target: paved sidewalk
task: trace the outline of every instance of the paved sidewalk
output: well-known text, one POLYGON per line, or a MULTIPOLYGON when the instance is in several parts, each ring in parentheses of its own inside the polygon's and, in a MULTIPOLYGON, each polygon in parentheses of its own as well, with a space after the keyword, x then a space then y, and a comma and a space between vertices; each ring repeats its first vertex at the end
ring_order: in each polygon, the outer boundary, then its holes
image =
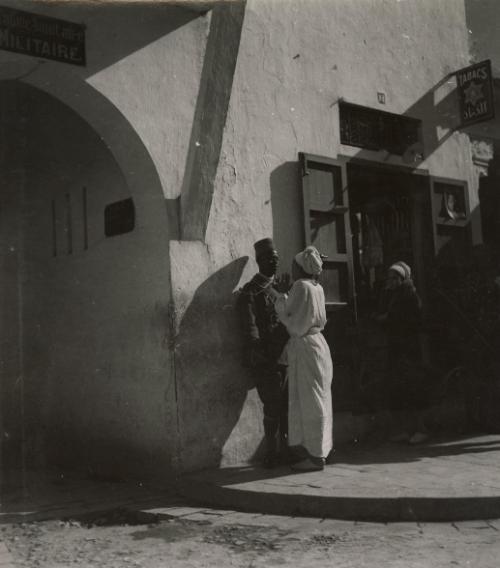
POLYGON ((0 523, 80 518, 88 514, 104 513, 119 509, 144 514, 148 518, 169 517, 173 507, 180 510, 186 505, 198 505, 278 515, 296 515, 360 521, 451 521, 500 518, 500 434, 433 442, 423 445, 384 444, 376 446, 356 446, 343 450, 336 456, 335 463, 327 466, 323 472, 295 473, 286 467, 269 470, 247 466, 203 471, 181 477, 176 486, 172 481, 158 485, 136 482, 109 482, 51 473, 26 475, 23 486, 14 491, 2 491, 0 510, 0 523))
POLYGON ((500 435, 491 435, 443 441, 435 441, 422 445, 384 444, 377 447, 356 447, 344 450, 336 456, 335 463, 326 467, 323 472, 295 473, 286 467, 269 470, 253 467, 235 467, 199 472, 184 478, 179 491, 189 500, 209 505, 272 514, 313 516, 317 517, 372 521, 447 521, 500 518, 500 435))

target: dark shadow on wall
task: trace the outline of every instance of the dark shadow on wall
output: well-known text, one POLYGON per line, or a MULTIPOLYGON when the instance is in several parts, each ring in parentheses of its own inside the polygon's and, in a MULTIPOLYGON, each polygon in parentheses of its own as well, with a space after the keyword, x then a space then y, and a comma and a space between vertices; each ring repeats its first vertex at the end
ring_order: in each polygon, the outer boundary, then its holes
MULTIPOLYGON (((140 138, 115 105, 81 78, 80 74, 69 72, 67 81, 58 93, 65 102, 56 101, 70 112, 75 111, 96 134, 106 133, 106 142, 112 150, 125 175, 134 199, 139 202, 138 213, 146 220, 167 218, 168 239, 179 239, 180 200, 164 200, 160 180, 150 155, 140 138), (134 192, 134 188, 147 188, 147 191, 134 192)), ((203 15, 217 3, 203 2, 188 9, 169 3, 156 3, 98 6, 83 4, 61 6, 60 17, 86 23, 88 34, 92 33, 93 43, 88 45, 88 66, 80 70, 85 76, 94 74, 197 19, 193 24, 204 30, 207 19, 203 15), (96 45, 106 45, 105 53, 93 51, 96 45), (112 30, 119 30, 119 37, 114 37, 112 30), (105 41, 101 34, 108 34, 105 41)), ((243 2, 226 7, 216 7, 211 22, 208 58, 205 53, 204 72, 214 84, 204 84, 197 101, 197 127, 202 133, 208 149, 195 163, 202 164, 195 172, 203 190, 206 180, 205 173, 209 171, 212 183, 216 170, 229 99, 244 11, 243 2), (227 57, 234 66, 225 70, 217 51, 227 50, 227 57), (224 24, 238 22, 240 27, 235 30, 224 24), (228 50, 227 34, 234 41, 228 50), (218 140, 214 153, 210 142, 218 140), (225 72, 224 81, 219 80, 221 70, 225 72), (222 93, 218 91, 222 84, 224 88, 222 93)), ((211 293, 212 276, 200 290, 201 296, 195 296, 193 304, 198 305, 208 299, 207 314, 213 314, 213 308, 226 310, 233 288, 224 286, 233 273, 230 268, 219 278, 211 293)), ((36 106, 39 96, 53 103, 57 99, 36 88, 16 81, 5 81, 4 88, 14 88, 17 99, 36 106)), ((236 400, 235 410, 218 412, 221 416, 214 428, 219 432, 225 432, 224 424, 235 423, 241 411, 240 391, 233 393, 228 381, 231 400, 236 400)), ((192 312, 188 310, 188 319, 196 330, 205 329, 201 322, 195 323, 201 313, 198 308, 192 312)), ((231 342, 238 335, 230 331, 224 337, 225 330, 219 330, 223 337, 224 351, 232 351, 231 342)), ((233 266, 236 285, 244 265, 243 259, 233 266)), ((188 348, 187 365, 198 364, 195 354, 193 361, 188 360, 192 353, 196 353, 196 345, 188 348)), ((202 338, 195 332, 190 334, 189 341, 203 345, 202 338)), ((235 368, 233 379, 242 380, 241 369, 235 368)), ((60 394, 50 389, 56 408, 60 394)), ((122 453, 116 440, 114 454, 126 456, 126 451, 122 453)), ((23 1, 18 7, 29 9, 32 3, 23 1)), ((45 7, 36 7, 36 12, 45 13, 45 7)), ((201 364, 201 378, 207 369, 201 364)), ((45 166, 52 169, 54 165, 50 160, 45 166)), ((44 121, 50 122, 51 114, 45 116, 44 121)), ((16 415, 15 419, 20 428, 21 421, 16 415)), ((192 422, 192 415, 185 420, 192 422)), ((68 447, 74 447, 70 440, 68 447)), ((31 167, 27 160, 26 167, 31 167)))
POLYGON ((300 189, 300 170, 298 162, 285 162, 271 172, 270 179, 271 198, 273 225, 273 238, 277 249, 281 257, 280 272, 290 272, 293 255, 303 248, 304 239, 303 204, 300 189))
POLYGON ((499 190, 500 186, 500 140, 496 139, 493 142, 493 158, 488 165, 488 175, 480 178, 479 193, 483 238, 484 242, 500 251, 500 194, 499 190))
POLYGON ((214 190, 214 184, 220 157, 224 132, 241 37, 245 12, 245 1, 239 0, 218 5, 212 11, 209 35, 207 41, 194 118, 187 155, 181 195, 181 237, 185 240, 199 240, 204 241, 209 218, 214 190))
POLYGON ((433 154, 442 144, 446 142, 454 132, 459 120, 459 112, 458 103, 455 91, 449 92, 439 99, 440 89, 444 88, 451 77, 445 77, 419 99, 403 113, 403 115, 421 119, 423 125, 422 134, 424 150, 424 154, 426 158, 433 154))
MULTIPOLYGON (((21 117, 18 121, 26 121, 30 128, 39 127, 51 129, 56 110, 81 123, 82 128, 90 129, 95 133, 96 143, 102 143, 102 127, 114 132, 115 142, 106 141, 126 180, 141 217, 155 213, 159 214, 158 204, 164 200, 161 182, 155 165, 143 141, 125 117, 113 103, 91 86, 71 76, 66 85, 74 98, 65 101, 29 84, 13 80, 0 81, 1 91, 14 97, 20 107, 24 109, 21 117), (32 117, 41 105, 45 105, 46 111, 36 122, 32 117), (136 191, 136 187, 141 187, 141 192, 136 191)), ((29 170, 34 162, 40 162, 39 155, 43 152, 47 153, 53 144, 53 140, 48 140, 45 148, 33 148, 26 156, 23 167, 29 170)), ((44 163, 44 170, 53 170, 61 175, 57 162, 61 159, 57 151, 53 151, 53 156, 46 159, 44 163)), ((82 172, 92 166, 82 158, 79 168, 82 172)), ((16 116, 10 116, 10 122, 16 123, 16 116)), ((68 176, 68 185, 76 177, 68 176)), ((68 137, 69 142, 73 144, 79 143, 68 137)), ((61 122, 61 127, 65 128, 65 122, 61 122)), ((179 234, 176 228, 174 235, 179 234)), ((11 127, 7 122, 6 127, 11 127)))
MULTIPOLYGON (((71 415, 71 404, 78 404, 71 394, 74 385, 81 386, 83 382, 73 377, 83 374, 82 363, 90 360, 83 354, 94 334, 87 334, 87 341, 79 341, 83 323, 89 326, 92 310, 82 308, 76 325, 69 325, 67 334, 52 337, 55 328, 70 317, 71 309, 62 313, 51 323, 57 312, 51 306, 60 295, 48 263, 43 269, 33 268, 45 241, 24 234, 23 266, 13 266, 14 255, 8 255, 2 260, 4 271, 10 278, 2 284, 10 286, 2 296, 4 332, 1 349, 4 362, 0 384, 1 398, 2 440, 0 444, 0 472, 2 489, 24 482, 21 473, 26 467, 44 469, 59 463, 76 469, 97 463, 101 469, 117 469, 129 473, 134 463, 141 472, 153 470, 155 456, 147 456, 147 451, 121 440, 107 439, 105 431, 101 440, 90 440, 89 431, 62 427, 61 415, 71 415), (23 368, 14 372, 11 368, 19 356, 19 314, 12 297, 23 289, 23 329, 27 339, 22 346, 23 368), (55 349, 65 354, 67 364, 77 370, 59 381, 61 370, 52 361, 55 349), (28 276, 21 289, 14 281, 19 273, 28 276), (46 326, 43 333, 33 331, 38 317, 46 326), (7 325, 7 304, 9 311, 11 322, 7 325)), ((160 227, 165 226, 164 197, 156 168, 145 146, 130 124, 114 105, 89 85, 85 98, 102 122, 114 123, 114 134, 122 133, 123 149, 121 167, 92 124, 70 106, 38 88, 16 81, 0 81, 0 95, 4 118, 1 129, 3 174, 2 211, 8 213, 9 223, 3 223, 2 240, 11 245, 21 234, 21 227, 35 226, 39 214, 38 203, 46 201, 49 208, 54 191, 63 184, 78 204, 78 180, 88 175, 97 184, 97 179, 89 174, 96 163, 105 164, 114 172, 114 178, 124 197, 133 194, 139 216, 160 227), (133 178, 142 180, 141 192, 134 191, 126 182, 133 178), (16 203, 22 196, 21 187, 26 195, 31 195, 30 207, 16 203), (11 196, 5 191, 7 184, 16 187, 11 196), (6 207, 6 198, 17 200, 6 207), (91 157, 81 150, 91 148, 91 157), (38 189, 49 188, 49 196, 38 189), (131 171, 124 170, 124 162, 131 171), (57 144, 64 138, 65 145, 57 144), (21 153, 20 141, 25 149, 21 153)), ((89 233, 88 252, 83 251, 83 241, 75 230, 73 254, 92 255, 104 238, 97 223, 89 233)), ((71 296, 71 287, 64 290, 70 307, 74 298, 84 306, 94 294, 82 285, 75 295, 71 296)), ((116 276, 113 266, 105 261, 99 275, 101 285, 116 276)), ((97 381, 90 396, 100 400, 107 386, 97 381)), ((97 368, 102 358, 98 351, 88 350, 97 368)), ((177 220, 176 203, 167 203, 167 211, 177 220)), ((173 222, 164 229, 178 235, 173 222)), ((105 298, 104 286, 100 286, 97 298, 105 298)), ((153 245, 160 234, 157 228, 152 238, 153 245)), ((73 213, 75 219, 79 211, 75 206, 73 213)), ((126 287, 129 281, 125 279, 120 282, 126 287)), ((104 227, 104 205, 101 219, 104 227)), ((123 307, 118 311, 123 318, 123 307)))
MULTIPOLYGON (((273 236, 278 250, 283 258, 290 262, 296 252, 302 249, 305 243, 300 171, 299 163, 289 161, 282 164, 271 172, 270 178, 273 224, 273 236)), ((422 120, 422 136, 424 158, 431 156, 453 133, 458 123, 459 111, 455 91, 449 89, 448 82, 452 80, 452 75, 447 75, 430 89, 401 115, 422 120)), ((352 159, 366 160, 382 165, 392 157, 388 151, 381 148, 378 152, 362 149, 358 150, 352 159)), ((408 174, 420 166, 421 160, 410 152, 408 156, 403 156, 399 165, 405 167, 408 174)), ((344 191, 348 190, 348 180, 344 180, 344 191)), ((289 266, 282 265, 282 271, 289 271, 289 266)), ((329 151, 325 151, 323 155, 332 157, 329 151)), ((471 219, 479 214, 473 211, 471 219)), ((307 151, 306 147, 297 150, 307 151)), ((332 112, 338 112, 337 106, 332 112)))
POLYGON ((196 290, 193 299, 181 320, 175 346, 177 394, 180 440, 180 467, 183 472, 198 468, 216 466, 220 464, 224 446, 238 421, 249 390, 253 385, 250 377, 241 366, 241 340, 235 305, 235 288, 239 282, 248 257, 241 257, 214 273, 196 290))
POLYGON ((53 17, 56 8, 58 18, 85 23, 87 36, 85 76, 91 76, 149 45, 203 15, 214 5, 210 2, 199 3, 195 2, 184 3, 186 7, 172 2, 56 2, 56 6, 27 0, 16 0, 16 8, 53 17))
MULTIPOLYGON (((459 112, 458 103, 455 91, 445 87, 452 79, 452 75, 447 75, 421 96, 417 101, 400 115, 422 120, 421 140, 423 147, 423 154, 426 159, 430 156, 452 136, 459 124, 459 112), (447 89, 448 92, 442 94, 442 89, 447 89)), ((387 150, 381 147, 379 152, 360 148, 352 158, 369 160, 383 163, 394 156, 387 150), (382 151, 385 155, 378 153, 382 151)), ((409 147, 408 156, 402 157, 401 165, 407 168, 409 173, 420 166, 421 161, 418 157, 419 151, 414 156, 409 147)), ((386 111, 382 106, 374 110, 386 111)), ((333 108, 338 112, 338 106, 333 108)))

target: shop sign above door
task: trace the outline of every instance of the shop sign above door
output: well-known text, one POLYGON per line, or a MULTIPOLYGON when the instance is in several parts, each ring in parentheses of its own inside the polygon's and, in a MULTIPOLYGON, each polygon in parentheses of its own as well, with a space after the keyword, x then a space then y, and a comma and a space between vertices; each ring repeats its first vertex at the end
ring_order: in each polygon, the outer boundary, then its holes
POLYGON ((0 7, 0 50, 4 50, 23 54, 39 58, 47 59, 81 66, 85 65, 85 29, 84 25, 74 23, 6 7, 0 7))
POLYGON ((460 70, 456 72, 457 88, 460 110, 460 120, 459 129, 469 125, 494 118, 494 102, 492 82, 491 63, 490 59, 460 70))

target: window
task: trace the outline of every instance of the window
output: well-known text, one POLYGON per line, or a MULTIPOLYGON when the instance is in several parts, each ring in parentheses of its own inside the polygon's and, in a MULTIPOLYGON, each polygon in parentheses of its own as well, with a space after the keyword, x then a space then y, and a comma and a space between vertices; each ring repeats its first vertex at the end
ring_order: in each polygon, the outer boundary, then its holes
POLYGON ((468 199, 467 182, 445 178, 431 177, 432 214, 434 223, 434 231, 435 253, 440 252, 447 245, 463 250, 472 243, 472 238, 470 222, 470 211, 468 199))
POLYGON ((465 188, 463 184, 442 183, 444 182, 434 181, 434 196, 435 208, 437 212, 436 222, 443 224, 456 224, 467 219, 467 211, 465 197, 465 188))
POLYGON ((421 120, 347 103, 340 103, 339 107, 340 121, 340 140, 342 144, 374 150, 386 150, 393 154, 402 156, 410 147, 420 141, 421 120))

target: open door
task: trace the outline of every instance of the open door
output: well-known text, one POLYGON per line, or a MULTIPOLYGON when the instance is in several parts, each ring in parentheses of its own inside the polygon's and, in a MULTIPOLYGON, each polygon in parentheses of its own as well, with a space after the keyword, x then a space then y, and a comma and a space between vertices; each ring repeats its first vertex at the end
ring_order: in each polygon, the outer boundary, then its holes
POLYGON ((348 196, 346 189, 346 181, 345 163, 337 160, 301 153, 300 158, 302 166, 302 190, 303 194, 305 241, 306 245, 313 245, 327 258, 324 262, 322 282, 325 292, 327 307, 330 310, 347 306, 353 298, 352 242, 349 219, 348 196))
POLYGON ((345 162, 315 155, 300 153, 299 157, 302 165, 302 184, 305 244, 315 246, 320 253, 327 256, 323 266, 323 272, 320 280, 325 292, 328 321, 324 334, 332 353, 335 370, 334 390, 333 397, 335 410, 348 409, 352 403, 353 387, 351 363, 352 356, 349 330, 356 318, 355 289, 353 275, 353 256, 350 224, 345 162))

